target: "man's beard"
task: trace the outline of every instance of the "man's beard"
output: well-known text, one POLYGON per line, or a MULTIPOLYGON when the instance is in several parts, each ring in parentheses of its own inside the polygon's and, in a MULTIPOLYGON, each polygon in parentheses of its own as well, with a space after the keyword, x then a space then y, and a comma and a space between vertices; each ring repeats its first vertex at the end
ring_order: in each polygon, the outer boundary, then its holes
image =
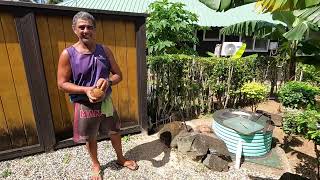
POLYGON ((88 44, 86 43, 90 43, 92 41, 90 39, 86 38, 81 38, 82 42, 88 44))

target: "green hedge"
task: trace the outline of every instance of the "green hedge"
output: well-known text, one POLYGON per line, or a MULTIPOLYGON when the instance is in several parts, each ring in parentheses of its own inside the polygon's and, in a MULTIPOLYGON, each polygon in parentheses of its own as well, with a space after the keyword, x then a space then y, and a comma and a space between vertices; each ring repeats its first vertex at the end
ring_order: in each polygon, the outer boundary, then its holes
POLYGON ((153 119, 159 119, 167 117, 174 111, 179 111, 183 113, 185 117, 190 117, 205 113, 212 112, 215 103, 218 108, 227 107, 233 107, 240 102, 241 98, 239 91, 243 84, 256 78, 259 72, 256 67, 257 55, 252 55, 236 60, 232 60, 228 58, 201 57, 182 55, 165 55, 161 56, 147 56, 148 66, 148 115, 153 119))

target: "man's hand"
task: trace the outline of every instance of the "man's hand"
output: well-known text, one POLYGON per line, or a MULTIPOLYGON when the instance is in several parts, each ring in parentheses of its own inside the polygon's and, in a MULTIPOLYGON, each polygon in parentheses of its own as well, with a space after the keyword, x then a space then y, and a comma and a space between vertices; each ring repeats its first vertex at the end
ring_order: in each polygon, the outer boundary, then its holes
POLYGON ((94 86, 92 87, 87 87, 85 91, 86 94, 89 99, 90 102, 93 103, 97 102, 98 98, 92 95, 92 90, 96 87, 94 86))
POLYGON ((108 81, 106 79, 102 78, 98 79, 98 80, 96 84, 96 87, 105 92, 106 90, 109 86, 108 81))
POLYGON ((86 93, 88 97, 90 102, 93 103, 101 102, 105 97, 105 92, 109 85, 107 80, 103 78, 99 78, 95 86, 94 87, 90 87, 86 93))

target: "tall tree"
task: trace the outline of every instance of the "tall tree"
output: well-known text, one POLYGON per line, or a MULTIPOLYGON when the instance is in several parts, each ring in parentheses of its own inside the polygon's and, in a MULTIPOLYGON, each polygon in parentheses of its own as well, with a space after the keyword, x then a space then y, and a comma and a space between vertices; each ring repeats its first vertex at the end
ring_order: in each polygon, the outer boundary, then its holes
POLYGON ((149 54, 156 55, 165 53, 169 54, 180 53, 193 53, 193 45, 197 43, 198 41, 194 34, 196 26, 195 24, 198 20, 196 14, 195 14, 184 9, 184 4, 180 3, 176 3, 168 2, 168 0, 159 0, 161 1, 156 1, 150 4, 148 9, 149 15, 147 19, 147 46, 149 54))

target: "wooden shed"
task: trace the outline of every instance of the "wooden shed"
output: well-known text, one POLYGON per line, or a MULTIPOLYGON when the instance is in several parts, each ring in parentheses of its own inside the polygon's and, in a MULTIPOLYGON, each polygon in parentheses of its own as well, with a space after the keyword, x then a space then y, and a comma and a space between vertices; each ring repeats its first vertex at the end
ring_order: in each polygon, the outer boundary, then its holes
POLYGON ((110 47, 123 73, 123 81, 113 88, 112 98, 116 112, 115 116, 120 120, 123 134, 140 132, 147 127, 146 80, 145 25, 146 14, 138 13, 126 13, 111 11, 82 9, 57 6, 5 1, 0 1, 0 132, 0 160, 9 159, 39 152, 50 151, 55 149, 72 145, 73 106, 69 99, 68 95, 58 90, 56 79, 57 64, 59 56, 63 49, 71 45, 77 41, 76 37, 71 28, 73 15, 80 10, 92 13, 97 21, 97 41, 110 47))

